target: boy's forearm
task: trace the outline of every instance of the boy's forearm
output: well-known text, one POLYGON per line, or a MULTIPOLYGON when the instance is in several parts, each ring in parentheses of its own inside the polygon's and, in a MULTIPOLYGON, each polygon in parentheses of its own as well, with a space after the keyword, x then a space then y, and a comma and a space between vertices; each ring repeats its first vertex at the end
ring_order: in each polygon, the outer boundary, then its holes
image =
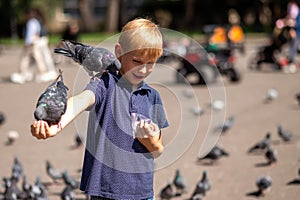
POLYGON ((161 132, 159 134, 151 138, 138 138, 138 139, 147 149, 153 156, 155 158, 159 157, 162 153, 164 149, 164 147, 162 143, 162 139, 161 132))
POLYGON ((62 116, 60 123, 62 129, 68 125, 71 122, 82 112, 88 108, 93 102, 94 101, 89 101, 89 96, 87 95, 86 94, 90 91, 86 92, 85 90, 85 92, 79 95, 75 96, 69 98, 67 104, 67 108, 65 114, 63 115, 62 116))

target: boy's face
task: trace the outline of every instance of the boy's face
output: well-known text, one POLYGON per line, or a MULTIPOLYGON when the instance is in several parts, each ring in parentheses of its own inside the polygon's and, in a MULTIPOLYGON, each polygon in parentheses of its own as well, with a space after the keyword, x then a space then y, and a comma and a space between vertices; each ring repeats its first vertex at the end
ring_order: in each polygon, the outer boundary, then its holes
POLYGON ((154 69, 157 58, 152 58, 148 56, 150 55, 144 54, 146 55, 140 54, 135 50, 120 56, 121 67, 120 71, 123 77, 134 86, 136 86, 144 80, 153 70, 154 69))

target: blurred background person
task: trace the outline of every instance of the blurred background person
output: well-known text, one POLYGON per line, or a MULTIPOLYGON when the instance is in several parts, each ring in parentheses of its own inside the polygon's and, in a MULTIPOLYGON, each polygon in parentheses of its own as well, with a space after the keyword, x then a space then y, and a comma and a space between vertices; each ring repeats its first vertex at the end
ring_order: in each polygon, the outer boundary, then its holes
POLYGON ((36 82, 47 82, 54 79, 53 75, 49 74, 48 71, 45 60, 41 51, 40 50, 40 44, 39 46, 41 31, 41 25, 38 19, 36 10, 31 8, 26 13, 26 21, 25 38, 25 42, 24 49, 22 53, 22 57, 20 62, 19 69, 17 73, 13 73, 10 78, 12 82, 22 84, 28 81, 33 80, 34 74, 33 63, 35 63, 38 69, 36 76, 36 82))
MULTIPOLYGON (((38 9, 36 9, 37 17, 41 27, 40 38, 37 45, 43 56, 43 58, 47 68, 47 75, 46 82, 47 80, 47 79, 52 80, 54 80, 57 76, 58 75, 56 71, 54 61, 52 57, 52 55, 49 48, 49 43, 48 32, 46 28, 46 20, 42 12, 38 9)), ((43 82, 45 78, 41 77, 37 76, 37 82, 43 82), (42 78, 42 80, 38 80, 41 79, 42 78)))
POLYGON ((69 40, 77 42, 79 38, 79 27, 77 22, 75 21, 70 21, 67 25, 62 35, 62 39, 65 40, 69 40))

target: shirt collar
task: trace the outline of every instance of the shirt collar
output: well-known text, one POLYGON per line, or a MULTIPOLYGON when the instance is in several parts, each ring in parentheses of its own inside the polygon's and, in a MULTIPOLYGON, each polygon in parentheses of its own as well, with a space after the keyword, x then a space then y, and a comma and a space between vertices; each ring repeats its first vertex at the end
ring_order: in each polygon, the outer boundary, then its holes
MULTIPOLYGON (((122 76, 120 72, 118 71, 114 71, 116 72, 111 72, 112 76, 113 75, 117 82, 117 86, 118 85, 120 86, 128 89, 132 92, 135 92, 133 91, 132 90, 132 85, 124 78, 122 78, 122 76)), ((145 90, 149 92, 151 91, 151 87, 144 81, 142 81, 138 86, 136 90, 134 91, 145 90)))

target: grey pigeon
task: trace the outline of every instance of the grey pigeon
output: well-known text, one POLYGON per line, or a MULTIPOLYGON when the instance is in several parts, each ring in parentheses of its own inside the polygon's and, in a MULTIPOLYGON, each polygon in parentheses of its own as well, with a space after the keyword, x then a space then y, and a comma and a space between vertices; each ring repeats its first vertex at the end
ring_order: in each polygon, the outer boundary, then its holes
POLYGON ((62 173, 58 171, 58 170, 54 168, 52 164, 51 165, 50 161, 47 160, 46 163, 46 171, 49 177, 56 183, 58 182, 58 180, 62 179, 62 173))
POLYGON ((270 165, 271 165, 277 162, 277 151, 273 149, 270 147, 269 147, 265 153, 265 157, 267 161, 267 164, 270 165))
POLYGON ((62 178, 65 184, 68 185, 73 189, 78 189, 80 184, 80 182, 76 180, 70 175, 69 175, 68 171, 64 171, 62 174, 62 178))
POLYGON ((166 186, 162 188, 160 192, 160 196, 161 200, 168 200, 174 197, 175 196, 173 191, 172 184, 170 181, 166 186))
POLYGON ((223 149, 217 146, 214 146, 208 154, 203 157, 202 157, 198 159, 199 161, 207 159, 211 161, 211 164, 222 157, 226 156, 230 156, 228 155, 230 154, 223 149))
POLYGON ((75 200, 75 195, 74 190, 70 185, 66 185, 66 186, 61 193, 60 196, 62 200, 75 200))
POLYGON ((225 133, 232 128, 233 124, 234 124, 235 118, 234 116, 231 116, 226 120, 225 121, 221 126, 217 127, 216 131, 221 131, 221 133, 225 133))
POLYGON ((84 140, 83 136, 78 133, 76 134, 75 135, 74 141, 75 141, 74 147, 75 149, 81 147, 83 144, 84 140))
POLYGON ((5 177, 3 179, 5 188, 3 192, 3 198, 8 200, 17 200, 19 197, 18 196, 21 191, 18 187, 16 180, 5 177))
POLYGON ((272 180, 271 177, 267 176, 263 176, 259 177, 256 181, 256 185, 258 188, 258 195, 260 196, 264 196, 266 192, 270 190, 272 184, 272 180))
POLYGON ((292 140, 293 136, 293 133, 290 132, 284 129, 283 128, 281 125, 278 125, 277 130, 278 135, 284 142, 288 142, 292 140))
POLYGON ((266 99, 266 103, 270 102, 274 100, 278 97, 278 91, 276 89, 272 88, 267 91, 266 99))
POLYGON ((295 96, 296 99, 299 105, 300 105, 300 93, 297 93, 295 96))
POLYGON ((5 115, 1 112, 0 113, 0 126, 4 123, 6 118, 5 119, 5 115))
POLYGON ((207 177, 207 171, 205 170, 204 169, 203 174, 201 180, 199 181, 198 182, 192 195, 190 199, 192 200, 196 200, 201 199, 205 196, 206 196, 207 190, 208 192, 211 188, 211 184, 207 177))
POLYGON ((18 158, 19 157, 14 157, 14 160, 12 168, 12 177, 13 177, 18 180, 22 177, 20 176, 23 176, 23 167, 21 163, 18 158))
POLYGON ((259 152, 260 152, 267 149, 269 146, 270 148, 271 142, 271 133, 268 132, 263 140, 260 141, 255 144, 250 148, 249 147, 248 153, 259 152))
POLYGON ((60 70, 59 69, 59 74, 58 76, 47 88, 40 96, 37 103, 36 108, 34 112, 34 116, 36 120, 42 120, 46 121, 50 125, 58 124, 60 120, 62 115, 65 113, 67 106, 67 92, 68 88, 65 85, 63 81, 62 71, 60 70))
POLYGON ((114 65, 117 69, 121 69, 121 65, 119 61, 114 54, 107 49, 105 48, 99 48, 84 44, 76 42, 65 40, 62 41, 62 42, 66 48, 55 48, 54 51, 56 53, 62 54, 73 59, 76 62, 83 66, 84 68, 90 76, 94 76, 93 72, 99 73, 103 73, 103 71, 109 67, 114 65))
POLYGON ((176 169, 175 176, 173 180, 173 183, 176 189, 176 196, 181 195, 184 191, 185 193, 186 185, 187 184, 185 184, 182 176, 179 170, 180 169, 176 169))

